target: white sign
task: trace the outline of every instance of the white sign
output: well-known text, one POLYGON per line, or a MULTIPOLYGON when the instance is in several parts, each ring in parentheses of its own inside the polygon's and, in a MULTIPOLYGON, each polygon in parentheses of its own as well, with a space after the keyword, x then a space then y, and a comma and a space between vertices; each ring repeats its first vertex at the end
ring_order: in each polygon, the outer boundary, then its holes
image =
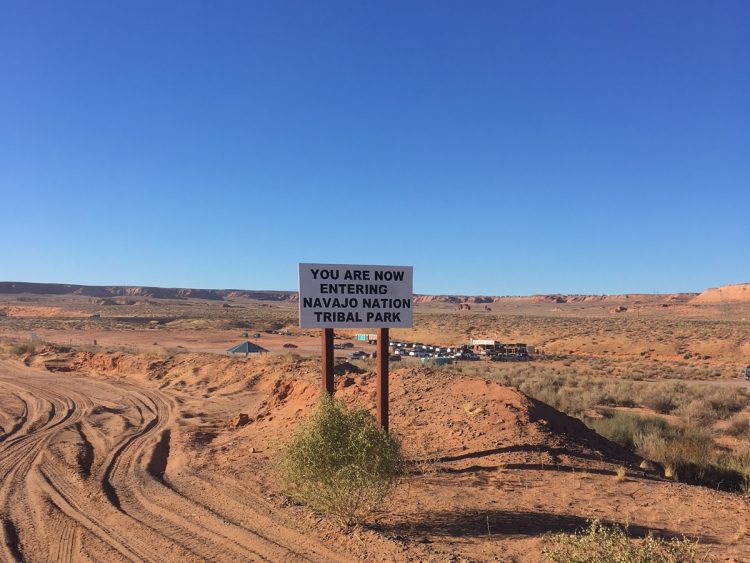
POLYGON ((300 289, 299 294, 300 328, 412 328, 413 267, 408 266, 339 265, 332 264, 299 264, 300 289))

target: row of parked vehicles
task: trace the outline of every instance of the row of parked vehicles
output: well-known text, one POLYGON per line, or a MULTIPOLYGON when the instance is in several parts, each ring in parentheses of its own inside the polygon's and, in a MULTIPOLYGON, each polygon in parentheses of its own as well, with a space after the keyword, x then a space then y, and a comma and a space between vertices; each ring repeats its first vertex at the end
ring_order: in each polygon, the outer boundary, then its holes
MULTIPOLYGON (((389 359, 392 361, 399 361, 405 357, 410 357, 422 360, 424 364, 426 360, 441 364, 451 363, 456 360, 473 361, 480 360, 480 356, 472 352, 467 346, 455 347, 444 347, 420 343, 416 343, 391 340, 389 343, 391 352, 389 359)), ((362 351, 355 351, 350 356, 351 359, 363 359, 373 357, 375 355, 362 351)))
MULTIPOLYGON (((475 353, 470 346, 466 345, 451 347, 433 345, 416 342, 389 340, 390 353, 389 360, 394 361, 400 361, 404 356, 419 359, 422 363, 442 365, 458 361, 479 361, 483 356, 492 361, 526 361, 530 359, 529 351, 527 345, 502 345, 496 348, 489 348, 480 350, 480 354, 475 353)), ((351 354, 351 359, 361 359, 373 357, 375 355, 362 351, 357 351, 351 354)))
POLYGON ((484 354, 492 361, 528 361, 530 357, 526 349, 515 350, 511 352, 505 351, 490 350, 485 350, 484 354))
POLYGON ((419 343, 396 341, 390 341, 390 345, 393 350, 393 355, 401 357, 406 356, 423 359, 428 358, 452 360, 457 360, 476 361, 480 359, 478 355, 472 352, 467 346, 453 347, 446 347, 419 343))

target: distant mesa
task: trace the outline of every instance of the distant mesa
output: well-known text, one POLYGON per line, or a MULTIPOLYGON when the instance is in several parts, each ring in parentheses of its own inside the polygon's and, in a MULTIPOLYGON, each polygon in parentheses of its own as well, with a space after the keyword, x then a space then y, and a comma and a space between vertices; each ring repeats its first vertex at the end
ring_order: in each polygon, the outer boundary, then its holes
POLYGON ((413 298, 415 303, 433 303, 468 304, 513 303, 539 303, 562 304, 568 303, 615 302, 629 301, 633 303, 653 303, 667 301, 674 303, 686 303, 699 294, 693 293, 676 293, 674 294, 638 294, 604 295, 562 294, 518 296, 475 296, 453 295, 417 295, 413 298))
MULTIPOLYGON (((200 299, 218 301, 245 299, 296 303, 299 299, 296 291, 220 289, 165 288, 146 286, 103 286, 17 282, 0 282, 0 294, 78 295, 90 297, 94 302, 102 305, 148 303, 148 299, 200 299)), ((554 305, 573 303, 610 303, 612 307, 625 303, 640 304, 661 304, 666 302, 677 305, 686 303, 705 304, 728 302, 750 302, 750 282, 707 289, 701 293, 642 294, 602 295, 564 294, 513 296, 433 295, 415 294, 413 303, 444 303, 463 306, 466 310, 472 310, 471 305, 480 305, 479 310, 486 310, 492 303, 544 303, 554 305)))
POLYGON ((711 288, 707 289, 693 299, 690 303, 700 304, 723 303, 734 302, 732 303, 745 302, 750 302, 750 283, 737 284, 721 286, 717 288, 711 288))
POLYGON ((64 295, 79 295, 98 299, 101 304, 117 304, 112 298, 136 298, 141 301, 148 299, 200 299, 221 301, 234 298, 245 298, 268 301, 286 301, 297 302, 297 292, 271 291, 230 290, 176 288, 167 288, 140 286, 99 286, 18 282, 0 282, 0 294, 19 294, 64 295))

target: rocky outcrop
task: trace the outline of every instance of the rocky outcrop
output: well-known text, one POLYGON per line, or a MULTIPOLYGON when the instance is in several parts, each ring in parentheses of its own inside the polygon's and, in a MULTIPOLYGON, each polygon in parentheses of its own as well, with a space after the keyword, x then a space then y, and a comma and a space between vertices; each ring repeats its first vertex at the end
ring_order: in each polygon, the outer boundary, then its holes
POLYGON ((716 288, 711 288, 707 289, 693 299, 691 303, 697 304, 728 303, 750 302, 750 283, 727 285, 716 288))

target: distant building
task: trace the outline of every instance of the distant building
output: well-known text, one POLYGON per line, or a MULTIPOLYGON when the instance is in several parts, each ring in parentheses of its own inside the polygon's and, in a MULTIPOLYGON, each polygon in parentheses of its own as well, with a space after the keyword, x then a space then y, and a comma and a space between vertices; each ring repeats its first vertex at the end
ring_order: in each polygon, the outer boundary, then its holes
POLYGON ((377 341, 377 335, 375 334, 356 334, 355 339, 357 341, 365 341, 371 344, 375 344, 377 341))

